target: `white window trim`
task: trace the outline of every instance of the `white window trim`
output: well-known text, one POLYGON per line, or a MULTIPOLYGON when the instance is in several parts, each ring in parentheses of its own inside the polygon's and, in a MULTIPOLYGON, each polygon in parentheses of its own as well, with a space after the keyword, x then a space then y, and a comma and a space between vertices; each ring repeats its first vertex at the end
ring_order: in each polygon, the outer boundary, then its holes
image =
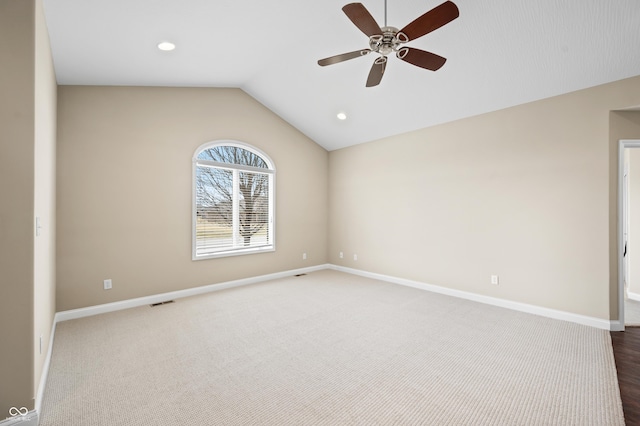
POLYGON ((201 145, 196 149, 192 158, 192 177, 191 181, 192 187, 191 191, 192 195, 192 261, 250 254, 272 252, 276 250, 276 220, 275 216, 276 210, 275 188, 276 182, 276 171, 274 162, 268 155, 261 150, 249 144, 233 140, 218 140, 205 143, 201 145), (264 173, 269 175, 269 195, 271 206, 269 217, 269 221, 270 225, 269 230, 271 244, 267 246, 233 249, 205 255, 197 255, 196 238, 197 212, 196 201, 196 172, 198 164, 207 165, 234 170, 238 170, 264 173), (234 167, 229 167, 229 163, 221 163, 213 161, 197 159, 198 155, 204 150, 217 146, 235 146, 249 151, 259 156, 264 160, 268 167, 267 169, 241 165, 234 165, 234 167))

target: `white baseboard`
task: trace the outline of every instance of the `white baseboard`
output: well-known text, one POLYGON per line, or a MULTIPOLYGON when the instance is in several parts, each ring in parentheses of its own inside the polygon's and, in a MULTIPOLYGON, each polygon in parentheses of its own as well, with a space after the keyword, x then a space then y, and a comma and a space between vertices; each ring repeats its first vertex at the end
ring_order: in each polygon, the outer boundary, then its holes
POLYGON ((148 296, 84 308, 58 312, 55 316, 54 325, 58 322, 136 307, 160 302, 203 294, 241 286, 253 284, 303 273, 309 273, 325 269, 330 269, 415 288, 505 308, 594 327, 614 331, 620 329, 619 321, 601 319, 503 299, 487 296, 396 277, 330 264, 324 264, 315 266, 220 283, 148 296))
POLYGON ((0 421, 0 426, 38 426, 38 413, 34 410, 29 412, 25 415, 19 415, 12 417, 10 417, 0 421))
POLYGON ((246 285, 258 283, 270 280, 277 279, 304 273, 309 273, 320 270, 327 269, 329 265, 320 265, 316 266, 270 274, 226 282, 170 292, 110 303, 71 310, 63 311, 56 313, 54 322, 58 322, 126 309, 171 300, 203 294, 246 285))
POLYGON ((637 293, 627 292, 627 295, 628 299, 636 301, 640 301, 640 294, 637 293))
POLYGON ((606 320, 532 305, 477 294, 424 283, 360 270, 334 265, 329 265, 329 268, 339 271, 411 287, 446 295, 505 308, 555 319, 567 321, 602 329, 614 331, 613 327, 618 327, 617 321, 606 320))
POLYGON ((8 418, 4 421, 0 421, 0 426, 37 426, 39 422, 39 413, 41 413, 43 398, 51 360, 56 324, 56 319, 54 315, 54 318, 50 335, 49 345, 43 366, 37 392, 35 399, 35 405, 34 410, 28 412, 28 414, 24 416, 17 416, 8 418))
POLYGON ((35 413, 41 413, 42 403, 51 360, 52 353, 55 333, 57 321, 57 314, 55 315, 52 327, 50 337, 49 345, 43 366, 40 380, 35 400, 35 413))
POLYGON ((623 324, 618 320, 611 320, 610 323, 611 324, 609 330, 612 331, 625 331, 625 325, 623 324))

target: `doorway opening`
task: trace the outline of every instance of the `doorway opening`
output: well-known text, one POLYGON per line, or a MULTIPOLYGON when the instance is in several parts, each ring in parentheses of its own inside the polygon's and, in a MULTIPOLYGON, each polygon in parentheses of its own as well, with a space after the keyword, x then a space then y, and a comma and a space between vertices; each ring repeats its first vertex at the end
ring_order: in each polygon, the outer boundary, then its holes
POLYGON ((640 140, 620 140, 618 152, 618 265, 618 298, 619 326, 622 331, 625 326, 640 326, 640 148, 640 140))

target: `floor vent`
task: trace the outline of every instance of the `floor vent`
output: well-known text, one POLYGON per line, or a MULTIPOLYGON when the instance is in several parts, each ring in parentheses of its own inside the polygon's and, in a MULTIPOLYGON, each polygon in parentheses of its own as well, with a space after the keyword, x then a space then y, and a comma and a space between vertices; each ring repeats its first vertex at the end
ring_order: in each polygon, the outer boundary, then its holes
POLYGON ((304 273, 300 273, 302 274, 296 274, 295 277, 305 276, 308 274, 304 273))
POLYGON ((165 301, 151 304, 151 305, 149 306, 154 307, 161 305, 173 303, 175 302, 172 300, 168 300, 170 301, 165 301))

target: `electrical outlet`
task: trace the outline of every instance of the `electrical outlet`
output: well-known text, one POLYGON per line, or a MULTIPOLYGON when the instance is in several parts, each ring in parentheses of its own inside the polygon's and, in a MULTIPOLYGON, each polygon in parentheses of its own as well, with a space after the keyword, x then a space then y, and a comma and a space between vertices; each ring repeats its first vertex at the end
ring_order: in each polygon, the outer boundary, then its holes
POLYGON ((491 284, 495 285, 499 285, 499 276, 497 275, 491 275, 491 284))
POLYGON ((307 253, 303 253, 302 255, 302 259, 305 260, 307 259, 307 253))
POLYGON ((354 254, 353 258, 355 262, 356 261, 358 260, 357 254, 354 254))
POLYGON ((339 254, 339 258, 341 258, 341 260, 344 256, 343 252, 341 251, 339 254))
POLYGON ((112 280, 110 279, 105 279, 103 283, 104 285, 104 290, 107 290, 112 289, 112 280))

